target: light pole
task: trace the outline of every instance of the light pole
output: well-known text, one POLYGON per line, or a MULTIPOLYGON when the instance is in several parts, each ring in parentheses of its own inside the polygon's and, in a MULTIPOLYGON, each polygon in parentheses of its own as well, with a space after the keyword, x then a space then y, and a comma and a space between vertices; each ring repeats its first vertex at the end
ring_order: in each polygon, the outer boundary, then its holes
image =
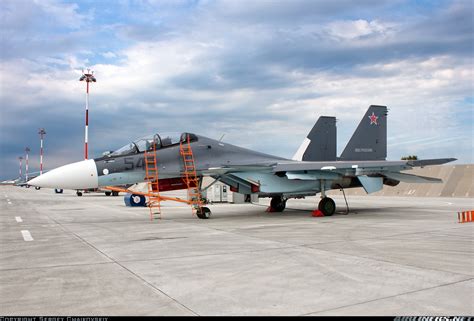
POLYGON ((28 147, 26 147, 25 150, 26 155, 25 162, 26 163, 25 176, 26 182, 28 182, 28 174, 29 164, 28 164, 30 148, 28 147))
POLYGON ((40 175, 42 175, 43 171, 43 142, 44 136, 46 133, 46 132, 44 128, 40 128, 38 133, 40 136, 40 175))
POLYGON ((86 83, 86 103, 85 110, 86 108, 85 123, 85 159, 88 159, 88 123, 89 91, 89 83, 92 82, 96 82, 96 78, 93 76, 94 72, 89 70, 88 68, 86 74, 83 69, 82 73, 83 73, 79 80, 80 81, 85 81, 86 83))
POLYGON ((21 182, 22 174, 22 163, 23 157, 21 156, 18 157, 19 161, 19 174, 20 180, 21 182))

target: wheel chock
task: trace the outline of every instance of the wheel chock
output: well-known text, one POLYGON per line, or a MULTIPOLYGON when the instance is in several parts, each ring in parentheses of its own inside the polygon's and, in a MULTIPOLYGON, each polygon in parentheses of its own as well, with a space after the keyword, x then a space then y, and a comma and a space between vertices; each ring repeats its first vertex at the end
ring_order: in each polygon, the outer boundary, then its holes
POLYGON ((322 211, 321 211, 318 209, 314 210, 312 212, 312 217, 323 217, 325 216, 322 211))
POLYGON ((275 212, 274 208, 270 206, 264 211, 270 213, 275 212))
POLYGON ((474 222, 474 211, 464 211, 462 212, 458 212, 458 223, 461 223, 474 222))

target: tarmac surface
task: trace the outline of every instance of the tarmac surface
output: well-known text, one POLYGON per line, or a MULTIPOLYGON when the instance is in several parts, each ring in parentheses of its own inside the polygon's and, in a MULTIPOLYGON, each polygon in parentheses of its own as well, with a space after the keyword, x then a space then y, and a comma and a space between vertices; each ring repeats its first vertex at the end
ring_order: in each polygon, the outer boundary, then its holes
MULTIPOLYGON (((288 209, 281 213, 265 213, 265 206, 223 204, 209 206, 213 213, 210 220, 201 220, 192 216, 190 207, 163 204, 163 220, 150 221, 148 209, 125 207, 122 198, 91 193, 79 198, 71 191, 55 195, 53 190, 0 186, 0 315, 474 315, 474 264, 473 223, 457 223, 457 211, 474 209, 473 198, 429 198, 348 196, 351 214, 320 218, 311 216, 310 210, 315 209, 318 197, 288 201, 288 209)), ((338 211, 345 211, 344 200, 337 195, 338 211)), ((269 199, 262 199, 261 204, 268 204, 269 199)))

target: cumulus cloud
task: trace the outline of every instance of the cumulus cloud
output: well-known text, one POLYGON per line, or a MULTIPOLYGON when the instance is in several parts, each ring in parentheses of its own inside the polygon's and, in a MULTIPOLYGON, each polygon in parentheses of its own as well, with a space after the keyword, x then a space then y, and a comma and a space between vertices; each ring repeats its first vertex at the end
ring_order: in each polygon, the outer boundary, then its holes
MULTIPOLYGON (((32 33, 33 42, 24 41, 32 30, 6 19, 6 32, 17 35, 21 41, 2 38, 2 48, 14 45, 12 49, 2 50, 0 66, 2 77, 0 99, 3 106, 1 155, 5 178, 15 172, 15 159, 26 144, 35 145, 37 127, 46 127, 49 157, 56 159, 50 166, 80 159, 82 154, 84 99, 84 84, 78 81, 82 68, 92 66, 99 80, 91 87, 90 138, 92 153, 98 155, 105 150, 117 148, 134 138, 156 131, 190 131, 217 138, 224 134, 228 142, 290 158, 319 115, 332 115, 338 118, 339 151, 343 148, 369 104, 389 105, 389 158, 396 159, 407 154, 417 154, 421 157, 458 157, 463 162, 473 162, 473 110, 473 51, 472 2, 455 2, 424 9, 421 14, 407 3, 362 1, 356 5, 349 1, 314 2, 301 0, 296 2, 238 1, 125 2, 98 14, 96 8, 68 2, 42 2, 41 15, 51 18, 49 27, 32 33), (70 22, 77 18, 81 32, 70 22)), ((27 14, 9 3, 8 16, 17 17, 27 14)))
POLYGON ((330 35, 338 39, 347 40, 371 36, 382 36, 386 35, 390 32, 393 27, 387 24, 382 23, 376 20, 370 21, 360 19, 356 20, 349 20, 335 21, 328 24, 326 28, 326 32, 330 35))

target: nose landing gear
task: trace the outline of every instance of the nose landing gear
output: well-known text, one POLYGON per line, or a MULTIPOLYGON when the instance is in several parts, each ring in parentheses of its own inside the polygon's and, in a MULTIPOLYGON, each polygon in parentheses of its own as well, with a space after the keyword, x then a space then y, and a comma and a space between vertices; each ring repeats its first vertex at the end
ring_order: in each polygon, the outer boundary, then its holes
POLYGON ((201 219, 209 219, 211 215, 211 210, 207 207, 199 207, 196 212, 196 215, 201 219))

